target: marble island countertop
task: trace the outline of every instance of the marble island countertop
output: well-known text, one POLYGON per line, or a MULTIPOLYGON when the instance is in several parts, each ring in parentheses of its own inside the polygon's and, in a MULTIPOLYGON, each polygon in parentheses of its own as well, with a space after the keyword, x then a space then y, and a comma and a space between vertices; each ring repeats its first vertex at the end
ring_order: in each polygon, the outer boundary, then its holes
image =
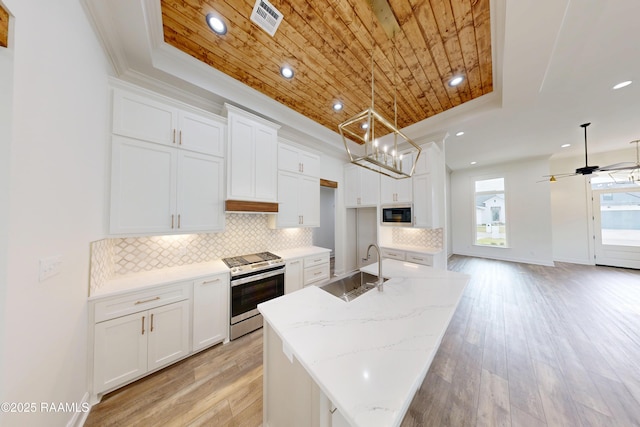
MULTIPOLYGON (((392 278, 385 283, 383 292, 372 290, 350 302, 345 302, 313 285, 258 306, 266 321, 282 340, 284 353, 290 358, 294 356, 349 423, 355 427, 396 426, 400 424, 417 389, 421 385, 469 279, 467 275, 387 259, 383 261, 383 275, 392 278)), ((377 262, 363 269, 377 275, 377 262)))

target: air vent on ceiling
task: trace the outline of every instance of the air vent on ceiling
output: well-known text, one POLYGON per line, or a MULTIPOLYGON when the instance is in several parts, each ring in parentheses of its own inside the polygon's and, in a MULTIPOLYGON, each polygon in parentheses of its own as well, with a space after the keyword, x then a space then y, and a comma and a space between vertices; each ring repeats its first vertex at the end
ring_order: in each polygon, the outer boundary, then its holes
POLYGON ((283 18, 282 14, 267 0, 256 0, 250 19, 269 34, 273 37, 277 29, 283 18))

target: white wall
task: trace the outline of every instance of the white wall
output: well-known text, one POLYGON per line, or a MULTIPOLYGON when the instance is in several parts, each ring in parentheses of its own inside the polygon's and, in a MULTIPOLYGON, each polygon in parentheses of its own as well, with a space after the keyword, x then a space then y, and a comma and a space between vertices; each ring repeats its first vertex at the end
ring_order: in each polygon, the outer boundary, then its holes
POLYGON ((314 228, 313 231, 313 239, 314 245, 326 248, 331 249, 331 256, 335 256, 335 227, 336 223, 335 219, 336 213, 336 205, 335 201, 336 191, 334 188, 326 187, 320 187, 320 227, 314 228))
MULTIPOLYGON (((593 232, 591 210, 591 192, 589 182, 589 176, 570 176, 558 179, 558 181, 550 185, 551 191, 552 211, 553 252, 555 261, 583 264, 594 264, 593 249, 593 232)), ((634 162, 636 157, 635 148, 629 148, 605 153, 589 154, 589 164, 603 167, 612 164, 620 162, 634 162)), ((580 167, 584 166, 584 154, 580 156, 557 158, 551 160, 550 169, 552 173, 569 173, 580 167)))
POLYGON ((547 159, 538 158, 525 161, 503 164, 482 168, 471 168, 459 171, 454 171, 451 175, 451 216, 452 252, 458 254, 546 265, 553 265, 552 248, 552 236, 551 209, 549 184, 545 182, 537 183, 545 175, 549 173, 549 164, 547 159), (506 207, 508 230, 508 248, 477 246, 473 244, 475 237, 475 219, 474 184, 475 180, 494 178, 501 176, 505 177, 506 207))
MULTIPOLYGON (((105 235, 105 171, 107 166, 109 107, 107 84, 108 64, 78 0, 4 0, 15 17, 15 34, 12 137, 9 148, 2 144, 0 157, 10 156, 10 185, 8 219, 8 261, 5 312, 2 320, 4 357, 1 374, 5 402, 79 403, 86 398, 87 346, 87 303, 89 260, 89 242, 105 235), (62 256, 63 263, 59 274, 43 282, 38 281, 39 259, 55 255, 62 256)), ((62 426, 82 415, 71 413, 47 413, 38 411, 30 414, 1 414, 0 426, 62 426)))
MULTIPOLYGON (((5 207, 9 206, 10 178, 10 166, 12 123, 13 62, 12 35, 9 35, 9 48, 0 48, 0 93, 2 97, 0 104, 0 206, 4 207, 0 211, 0 319, 3 319, 6 308, 7 270, 9 221, 8 216, 9 211, 5 207)), ((3 361, 6 350, 4 343, 4 328, 0 325, 0 369, 3 365, 3 361)), ((5 396, 6 388, 0 372, 0 402, 8 401, 5 396)))

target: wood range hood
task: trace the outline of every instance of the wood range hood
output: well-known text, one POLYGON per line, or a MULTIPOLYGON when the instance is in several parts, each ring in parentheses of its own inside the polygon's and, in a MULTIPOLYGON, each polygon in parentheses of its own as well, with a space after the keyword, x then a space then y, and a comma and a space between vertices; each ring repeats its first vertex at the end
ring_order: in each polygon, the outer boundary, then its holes
POLYGON ((250 213, 261 213, 274 214, 278 213, 278 203, 270 202, 242 201, 243 200, 226 200, 225 205, 225 212, 250 213))

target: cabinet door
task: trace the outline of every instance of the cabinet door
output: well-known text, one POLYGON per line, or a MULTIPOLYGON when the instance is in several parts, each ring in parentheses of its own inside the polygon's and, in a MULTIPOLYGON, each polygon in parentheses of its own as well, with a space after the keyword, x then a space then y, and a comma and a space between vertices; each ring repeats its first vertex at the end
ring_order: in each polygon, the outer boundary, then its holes
POLYGON ((172 217, 175 213, 177 152, 175 148, 160 145, 123 137, 115 135, 113 138, 112 151, 111 199, 110 232, 114 234, 125 233, 139 233, 164 232, 172 230, 172 217))
POLYGON ((303 264, 302 259, 287 261, 285 271, 285 294, 293 292, 297 290, 302 289, 303 285, 304 276, 303 275, 303 264))
POLYGON ((273 202, 277 201, 277 133, 275 129, 258 124, 256 124, 255 133, 255 181, 254 185, 255 191, 255 200, 262 201, 273 202))
POLYGON ((178 157, 177 200, 177 207, 176 211, 178 216, 176 226, 179 231, 219 231, 224 229, 224 197, 223 193, 224 163, 223 158, 183 150, 179 150, 178 157))
POLYGON ((120 90, 114 90, 113 133, 147 141, 173 146, 176 141, 177 115, 177 109, 159 101, 136 94, 120 90))
POLYGON ((278 149, 278 170, 291 172, 298 173, 302 173, 302 168, 301 163, 299 157, 299 150, 294 147, 284 144, 279 144, 278 149))
POLYGON ((276 220, 277 227, 301 227, 301 222, 299 204, 299 179, 297 174, 286 172, 279 172, 278 177, 278 199, 279 203, 278 212, 276 220))
POLYGON ((298 180, 299 190, 298 202, 300 215, 302 216, 302 225, 306 227, 320 227, 320 185, 319 178, 300 176, 298 180))
POLYGON ((227 198, 234 199, 250 200, 254 197, 255 191, 254 184, 255 174, 254 132, 254 123, 243 117, 229 114, 229 144, 228 177, 229 177, 227 198))
POLYGON ((178 143, 181 148, 222 157, 224 156, 225 136, 225 124, 208 117, 190 112, 181 111, 179 115, 179 128, 178 143))
POLYGON ((413 188, 414 198, 413 202, 414 210, 414 227, 432 228, 436 228, 439 226, 438 221, 438 216, 436 211, 437 207, 434 202, 434 189, 431 174, 425 174, 421 175, 413 176, 413 188))
POLYGON ((197 351, 204 348, 223 341, 227 339, 229 326, 228 308, 229 276, 227 273, 204 278, 195 281, 193 291, 193 329, 192 333, 193 343, 193 351, 197 351))
POLYGON ((186 300, 180 302, 167 305, 148 311, 149 317, 148 350, 147 368, 150 371, 175 361, 189 354, 189 325, 190 315, 189 306, 190 302, 186 300))
POLYGON ((125 383, 146 373, 147 369, 147 340, 149 319, 146 311, 129 315, 96 324, 94 342, 94 393, 100 393, 125 383))
POLYGON ((360 199, 360 173, 359 171, 360 167, 354 165, 345 167, 344 171, 345 181, 345 205, 347 208, 352 207, 358 207, 360 199))
POLYGON ((363 168, 359 167, 360 171, 360 205, 376 206, 379 202, 380 184, 380 174, 376 172, 363 168))
POLYGON ((307 176, 314 177, 320 177, 320 157, 314 154, 309 153, 302 151, 300 153, 300 162, 302 166, 302 173, 307 176))

